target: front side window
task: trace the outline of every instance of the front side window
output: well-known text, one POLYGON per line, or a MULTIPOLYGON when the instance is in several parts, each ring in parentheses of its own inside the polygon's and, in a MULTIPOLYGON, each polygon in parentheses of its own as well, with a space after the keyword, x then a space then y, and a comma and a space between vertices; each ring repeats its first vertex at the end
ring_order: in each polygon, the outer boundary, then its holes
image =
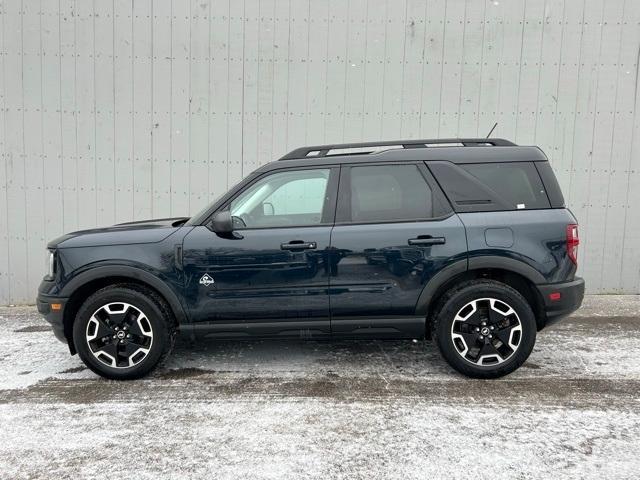
POLYGON ((232 201, 229 208, 237 228, 255 228, 301 226, 312 226, 322 223, 323 211, 326 200, 330 169, 308 169, 304 170, 279 172, 268 175, 257 181, 232 201))
POLYGON ((426 219, 433 216, 433 198, 431 189, 416 165, 379 165, 375 166, 357 166, 350 169, 351 198, 350 205, 350 221, 357 223, 364 222, 381 222, 426 219))

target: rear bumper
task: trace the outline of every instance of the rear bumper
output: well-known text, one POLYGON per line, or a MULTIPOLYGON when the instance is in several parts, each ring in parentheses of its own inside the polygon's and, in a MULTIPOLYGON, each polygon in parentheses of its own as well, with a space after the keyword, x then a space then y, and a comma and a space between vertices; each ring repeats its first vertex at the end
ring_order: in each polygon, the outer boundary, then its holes
POLYGON ((572 313, 580 307, 584 297, 585 284, 584 279, 577 277, 573 281, 564 283, 541 285, 537 285, 543 300, 546 317, 546 325, 550 325, 572 313))

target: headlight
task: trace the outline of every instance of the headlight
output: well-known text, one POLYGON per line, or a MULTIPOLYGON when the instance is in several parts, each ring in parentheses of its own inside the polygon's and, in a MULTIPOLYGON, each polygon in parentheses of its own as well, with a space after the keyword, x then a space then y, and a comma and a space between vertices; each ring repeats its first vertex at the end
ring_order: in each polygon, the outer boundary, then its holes
POLYGON ((49 250, 47 250, 47 258, 46 262, 47 272, 47 277, 52 278, 54 278, 55 274, 55 251, 49 250))

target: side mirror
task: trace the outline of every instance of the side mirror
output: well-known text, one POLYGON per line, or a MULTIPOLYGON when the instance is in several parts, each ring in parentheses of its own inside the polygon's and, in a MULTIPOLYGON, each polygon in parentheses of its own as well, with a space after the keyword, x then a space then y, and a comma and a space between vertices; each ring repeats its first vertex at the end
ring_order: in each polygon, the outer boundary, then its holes
POLYGON ((217 212, 214 216, 212 220, 212 228, 215 233, 222 234, 229 234, 233 232, 233 220, 230 212, 228 211, 223 211, 217 212))

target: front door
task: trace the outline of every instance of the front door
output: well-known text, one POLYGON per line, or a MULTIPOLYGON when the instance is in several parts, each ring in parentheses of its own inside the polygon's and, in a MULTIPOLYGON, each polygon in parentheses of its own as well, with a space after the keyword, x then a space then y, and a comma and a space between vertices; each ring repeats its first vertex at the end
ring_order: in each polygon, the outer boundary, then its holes
POLYGON ((466 259, 467 249, 464 227, 457 215, 452 214, 450 206, 423 163, 396 164, 381 164, 342 166, 336 222, 332 235, 332 250, 334 254, 330 284, 333 333, 345 335, 380 335, 406 337, 416 337, 424 334, 425 318, 415 314, 418 299, 427 282, 441 269, 455 262, 466 259))
POLYGON ((329 334, 328 259, 335 202, 335 194, 339 169, 331 168, 280 169, 259 177, 222 208, 230 210, 235 226, 233 234, 225 237, 215 233, 206 225, 196 227, 184 238, 183 266, 185 274, 185 293, 195 327, 223 336, 280 335, 308 337, 329 334))

